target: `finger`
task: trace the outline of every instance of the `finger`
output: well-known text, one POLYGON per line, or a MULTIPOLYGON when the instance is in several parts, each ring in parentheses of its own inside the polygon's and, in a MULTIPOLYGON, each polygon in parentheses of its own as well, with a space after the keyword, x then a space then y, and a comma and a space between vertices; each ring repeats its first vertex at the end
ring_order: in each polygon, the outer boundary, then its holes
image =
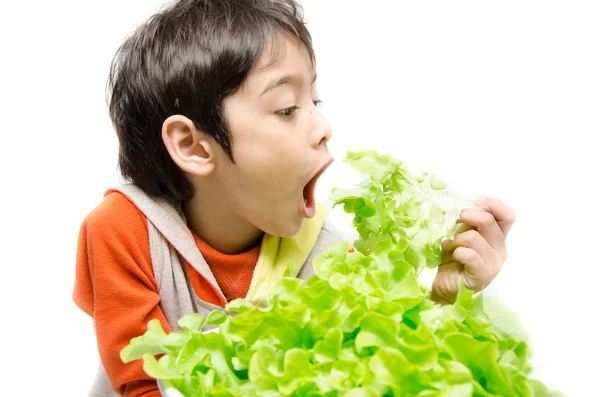
POLYGON ((454 303, 458 290, 458 278, 463 270, 463 265, 453 261, 452 262, 438 266, 436 275, 433 281, 430 296, 432 300, 442 305, 454 303))
MULTIPOLYGON (((454 249, 452 245, 451 246, 452 239, 447 239, 442 240, 441 247, 442 260, 440 264, 444 264, 452 261, 452 252, 454 249)), ((465 224, 461 224, 457 231, 455 233, 455 237, 460 234, 466 232, 470 230, 476 230, 475 228, 469 225, 465 224)))
POLYGON ((490 212, 494 216, 498 223, 505 237, 506 236, 516 220, 516 214, 511 208, 501 201, 497 199, 488 197, 482 197, 476 201, 476 205, 486 211, 490 212))
POLYGON ((461 224, 460 225, 455 234, 456 235, 471 230, 475 230, 476 228, 468 224, 460 222, 460 217, 459 220, 456 222, 461 224))
POLYGON ((504 260, 501 256, 501 252, 493 248, 483 237, 477 230, 471 230, 464 233, 457 235, 455 239, 444 242, 444 249, 448 252, 453 252, 459 247, 469 248, 475 250, 488 266, 492 266, 493 268, 498 270, 504 260))
POLYGON ((506 238, 498 222, 492 213, 482 210, 471 208, 462 211, 460 215, 460 222, 475 228, 488 243, 494 249, 499 253, 502 258, 506 258, 506 238))
POLYGON ((497 272, 492 266, 488 266, 479 254, 474 249, 463 247, 457 247, 453 253, 453 258, 458 262, 464 265, 463 273, 465 285, 468 288, 477 291, 479 291, 491 283, 497 272))

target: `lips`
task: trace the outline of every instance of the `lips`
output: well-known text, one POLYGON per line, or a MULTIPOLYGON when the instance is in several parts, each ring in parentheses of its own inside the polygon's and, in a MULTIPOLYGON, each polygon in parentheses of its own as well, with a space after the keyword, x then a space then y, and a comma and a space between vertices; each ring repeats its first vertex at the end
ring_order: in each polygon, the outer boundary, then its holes
POLYGON ((332 157, 319 169, 305 186, 303 190, 304 208, 303 207, 305 217, 310 218, 314 217, 316 209, 315 202, 315 190, 316 184, 319 178, 330 165, 333 161, 332 157))

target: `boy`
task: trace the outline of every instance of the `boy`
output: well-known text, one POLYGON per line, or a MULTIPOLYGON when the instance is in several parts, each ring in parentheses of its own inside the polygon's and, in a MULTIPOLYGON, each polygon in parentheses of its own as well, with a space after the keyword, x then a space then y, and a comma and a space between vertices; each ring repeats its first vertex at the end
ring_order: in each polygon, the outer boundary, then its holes
MULTIPOLYGON (((317 108, 316 65, 309 32, 303 24, 300 7, 292 0, 180 0, 150 18, 123 43, 113 61, 110 76, 110 114, 119 139, 119 167, 129 184, 107 191, 103 201, 84 219, 79 237, 73 301, 94 319, 101 364, 90 395, 160 396, 156 382, 144 373, 140 360, 124 365, 118 354, 131 338, 143 334, 150 319, 158 318, 167 332, 175 328, 177 319, 186 312, 222 309, 228 301, 241 297, 259 303, 266 290, 284 274, 280 264, 293 259, 298 277, 307 278, 312 274, 312 260, 332 243, 348 239, 325 222, 326 209, 314 199, 315 182, 332 161, 327 146, 332 128, 317 108)), ((432 298, 443 304, 454 301, 458 276, 462 274, 468 287, 477 289, 489 284, 499 271, 506 257, 505 236, 514 221, 514 213, 501 202, 489 199, 478 205, 484 210, 470 209, 462 211, 460 236, 443 244, 444 256, 433 285, 432 298)))

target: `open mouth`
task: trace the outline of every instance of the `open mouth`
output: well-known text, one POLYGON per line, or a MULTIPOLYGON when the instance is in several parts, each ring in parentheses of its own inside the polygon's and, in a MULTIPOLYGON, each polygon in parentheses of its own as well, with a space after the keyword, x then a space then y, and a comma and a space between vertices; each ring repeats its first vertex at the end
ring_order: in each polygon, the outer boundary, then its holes
POLYGON ((315 204, 315 190, 318 179, 331 164, 333 161, 333 159, 329 159, 325 164, 311 179, 305 186, 303 190, 304 208, 304 214, 306 218, 312 218, 315 214, 316 209, 315 204))

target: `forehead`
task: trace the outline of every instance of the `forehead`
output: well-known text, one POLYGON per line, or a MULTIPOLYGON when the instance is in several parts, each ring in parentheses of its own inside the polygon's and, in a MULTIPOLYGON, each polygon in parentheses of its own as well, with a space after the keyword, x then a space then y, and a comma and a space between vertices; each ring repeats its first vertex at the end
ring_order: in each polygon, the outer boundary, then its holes
POLYGON ((310 84, 315 72, 308 52, 301 42, 286 33, 274 36, 265 43, 265 47, 255 66, 249 73, 244 85, 244 90, 248 93, 254 96, 259 96, 273 80, 288 75, 295 75, 301 77, 303 84, 310 84))

